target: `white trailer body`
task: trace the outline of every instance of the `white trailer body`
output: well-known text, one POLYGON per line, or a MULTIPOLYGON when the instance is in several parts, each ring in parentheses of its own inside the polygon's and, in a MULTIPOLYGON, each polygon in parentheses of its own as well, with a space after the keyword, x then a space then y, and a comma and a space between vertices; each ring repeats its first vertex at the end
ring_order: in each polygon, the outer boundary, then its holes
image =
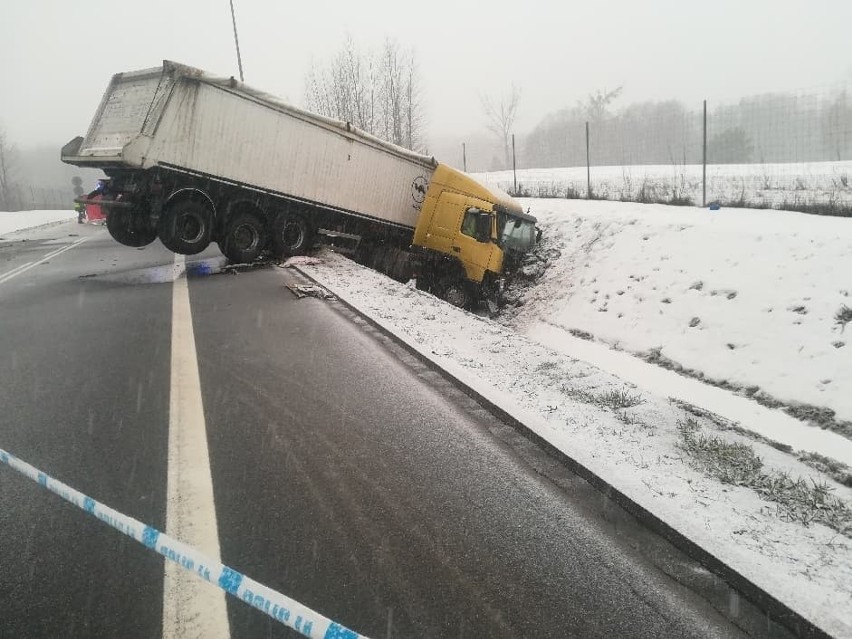
POLYGON ((375 219, 399 227, 415 229, 424 195, 437 165, 433 158, 406 151, 342 123, 297 109, 229 78, 218 78, 192 68, 166 61, 161 68, 114 75, 88 132, 76 149, 70 143, 63 151, 63 160, 72 164, 134 169, 161 167, 230 182, 319 206, 375 219))
POLYGON ((68 164, 102 169, 108 177, 80 202, 95 202, 106 211, 106 226, 113 239, 126 246, 140 248, 158 240, 168 249, 181 255, 197 255, 214 243, 232 263, 249 263, 260 259, 304 254, 320 243, 330 243, 359 262, 406 282, 415 276, 419 286, 464 307, 478 299, 498 300, 506 275, 516 271, 523 257, 536 243, 535 220, 506 194, 483 186, 467 175, 433 159, 386 142, 344 123, 303 111, 230 78, 217 77, 194 68, 166 61, 161 67, 114 75, 85 137, 77 137, 62 148, 61 159, 68 164))

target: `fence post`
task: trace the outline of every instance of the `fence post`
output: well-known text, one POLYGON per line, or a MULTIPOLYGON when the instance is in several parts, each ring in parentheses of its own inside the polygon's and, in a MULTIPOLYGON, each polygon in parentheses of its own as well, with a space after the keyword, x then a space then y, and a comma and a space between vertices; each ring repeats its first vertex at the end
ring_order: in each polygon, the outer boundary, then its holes
POLYGON ((467 172, 466 153, 466 144, 462 142, 463 160, 463 169, 465 173, 467 172))
POLYGON ((703 102, 703 143, 702 166, 702 208, 706 207, 706 178, 707 156, 707 102, 705 98, 703 102))
POLYGON ((512 157, 513 173, 514 191, 515 196, 518 191, 517 183, 516 166, 515 141, 515 136, 516 135, 512 134, 512 157))
POLYGON ((590 142, 589 123, 587 120, 585 124, 586 144, 587 175, 587 199, 591 199, 592 194, 591 190, 590 171, 590 142))

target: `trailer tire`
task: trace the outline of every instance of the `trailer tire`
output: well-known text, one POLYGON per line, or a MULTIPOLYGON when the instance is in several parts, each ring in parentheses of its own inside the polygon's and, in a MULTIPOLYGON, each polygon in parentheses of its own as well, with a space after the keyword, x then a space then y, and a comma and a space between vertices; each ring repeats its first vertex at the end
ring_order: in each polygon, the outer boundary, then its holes
POLYGON ((229 222, 219 243, 222 253, 233 263, 251 263, 258 258, 269 242, 269 231, 264 221, 252 213, 245 212, 234 215, 229 222))
POLYGON ((138 215, 133 215, 131 210, 115 208, 106 215, 106 223, 107 229, 112 238, 123 245, 136 248, 147 246, 157 238, 157 231, 146 219, 138 215))
POLYGON ((175 253, 186 255, 193 255, 204 251, 211 243, 213 222, 210 210, 201 204, 191 200, 183 200, 170 205, 160 216, 157 227, 157 234, 166 248, 175 253))
POLYGON ((313 244, 313 232, 308 222, 302 216, 291 214, 281 214, 274 220, 272 236, 272 247, 275 254, 286 257, 305 254, 313 244))
POLYGON ((432 280, 429 276, 421 273, 416 276, 416 289, 427 292, 432 292, 433 287, 432 280))

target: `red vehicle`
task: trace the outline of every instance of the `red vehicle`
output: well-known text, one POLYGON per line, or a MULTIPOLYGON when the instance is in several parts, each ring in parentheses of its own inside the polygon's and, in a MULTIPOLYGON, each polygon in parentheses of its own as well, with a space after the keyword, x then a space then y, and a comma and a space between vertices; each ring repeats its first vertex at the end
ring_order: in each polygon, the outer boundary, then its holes
POLYGON ((91 223, 105 223, 106 217, 102 208, 97 202, 104 196, 97 190, 88 194, 86 198, 88 201, 85 205, 86 220, 91 223))
POLYGON ((105 185, 103 181, 98 181, 96 189, 84 196, 79 197, 75 200, 76 204, 75 208, 78 212, 78 223, 88 222, 97 223, 106 223, 106 217, 105 213, 99 202, 102 198, 105 185))

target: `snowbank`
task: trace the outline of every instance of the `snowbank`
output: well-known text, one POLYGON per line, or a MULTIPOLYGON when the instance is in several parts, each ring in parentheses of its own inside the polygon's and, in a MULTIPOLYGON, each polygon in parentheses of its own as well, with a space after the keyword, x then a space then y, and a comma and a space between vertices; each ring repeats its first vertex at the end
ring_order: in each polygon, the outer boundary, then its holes
POLYGON ((683 447, 682 425, 729 443, 750 446, 761 457, 764 472, 804 478, 807 486, 824 482, 829 492, 848 506, 852 492, 775 448, 749 439, 704 418, 694 418, 668 399, 643 392, 589 364, 558 353, 502 325, 452 307, 435 298, 333 254, 326 254, 324 263, 299 267, 314 279, 531 428, 535 432, 752 581, 830 633, 840 636, 852 636, 852 537, 819 522, 806 525, 784 516, 776 501, 766 500, 749 487, 721 483, 692 462, 683 447), (606 407, 606 396, 629 400, 626 407, 606 407))
POLYGON ((0 212, 0 236, 19 231, 71 220, 76 219, 76 212, 69 210, 33 210, 31 211, 5 212, 0 212))
POLYGON ((671 360, 706 377, 746 388, 751 395, 767 394, 788 403, 803 403, 835 410, 837 420, 852 420, 852 338, 834 318, 844 306, 852 306, 852 219, 834 218, 779 211, 725 209, 715 212, 697 208, 592 201, 524 200, 545 228, 545 234, 562 253, 535 287, 526 293, 525 304, 513 321, 516 329, 533 331, 540 321, 565 330, 582 331, 615 347, 638 353, 658 352, 658 359, 671 360))

